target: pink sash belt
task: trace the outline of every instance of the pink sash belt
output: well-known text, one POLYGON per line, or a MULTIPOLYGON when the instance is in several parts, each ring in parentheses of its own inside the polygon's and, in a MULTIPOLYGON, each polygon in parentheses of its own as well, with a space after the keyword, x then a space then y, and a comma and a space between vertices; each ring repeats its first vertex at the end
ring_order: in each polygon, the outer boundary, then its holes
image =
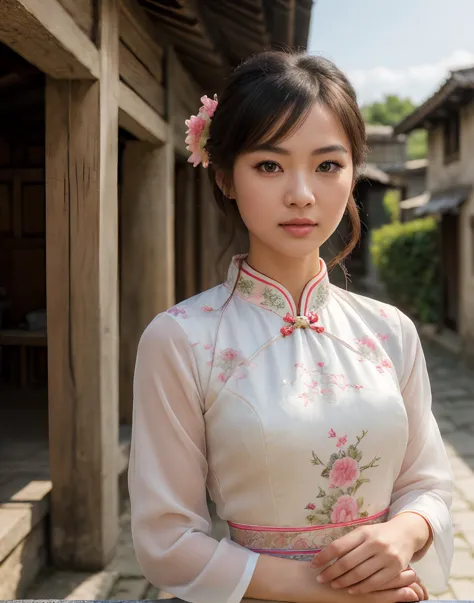
POLYGON ((282 557, 305 560, 313 556, 335 540, 350 532, 357 527, 364 525, 370 525, 387 521, 389 510, 388 508, 378 513, 364 518, 348 522, 304 527, 277 527, 248 525, 231 522, 227 522, 229 527, 231 540, 257 553, 271 554, 282 557))

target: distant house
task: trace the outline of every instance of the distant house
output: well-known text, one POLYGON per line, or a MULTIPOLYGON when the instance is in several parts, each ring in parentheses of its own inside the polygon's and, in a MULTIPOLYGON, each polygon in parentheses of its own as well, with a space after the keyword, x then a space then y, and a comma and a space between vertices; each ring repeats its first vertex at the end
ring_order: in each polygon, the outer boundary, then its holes
POLYGON ((416 217, 416 212, 417 208, 425 204, 428 200, 428 195, 426 192, 428 159, 417 159, 417 160, 406 161, 404 170, 394 177, 394 179, 400 187, 401 194, 400 213, 400 218, 402 222, 408 221, 416 217))
POLYGON ((396 135, 406 135, 416 129, 423 128, 428 130, 428 139, 427 194, 412 200, 414 216, 434 215, 439 224, 442 254, 442 272, 441 281, 443 305, 441 325, 458 333, 461 344, 467 355, 474 358, 474 305, 472 301, 474 280, 474 71, 473 67, 454 71, 442 86, 425 102, 393 129, 396 135))

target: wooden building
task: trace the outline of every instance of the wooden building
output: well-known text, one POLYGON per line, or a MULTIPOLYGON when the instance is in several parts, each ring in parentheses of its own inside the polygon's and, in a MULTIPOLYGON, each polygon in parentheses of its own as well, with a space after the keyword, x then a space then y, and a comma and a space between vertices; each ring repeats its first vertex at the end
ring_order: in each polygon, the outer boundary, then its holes
POLYGON ((472 151, 474 144, 474 67, 453 71, 443 85, 425 102, 395 128, 395 134, 406 134, 421 127, 428 130, 428 157, 426 194, 418 198, 418 206, 413 209, 414 217, 431 215, 436 217, 439 225, 441 244, 441 280, 442 311, 440 326, 456 335, 460 346, 470 359, 474 361, 474 305, 472 301, 474 286, 474 157, 472 151))
POLYGON ((44 564, 79 570, 100 570, 113 555, 117 541, 121 478, 126 473, 132 408, 132 377, 138 337, 152 317, 180 299, 213 285, 218 280, 215 263, 223 239, 219 217, 213 205, 206 173, 187 164, 184 119, 198 110, 200 95, 218 93, 227 72, 247 55, 274 46, 306 46, 313 0, 1 0, 0 11, 0 599, 19 598, 44 564))

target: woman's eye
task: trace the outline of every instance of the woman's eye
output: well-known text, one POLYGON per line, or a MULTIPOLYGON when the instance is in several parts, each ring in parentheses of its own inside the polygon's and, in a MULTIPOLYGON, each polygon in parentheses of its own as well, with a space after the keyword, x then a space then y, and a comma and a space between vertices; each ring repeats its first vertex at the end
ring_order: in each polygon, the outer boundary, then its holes
POLYGON ((333 161, 326 161, 322 163, 318 166, 318 171, 328 173, 337 171, 342 168, 342 165, 337 162, 333 161))
POLYGON ((256 168, 265 173, 276 173, 281 169, 279 165, 276 163, 271 161, 267 161, 265 162, 261 162, 256 168))

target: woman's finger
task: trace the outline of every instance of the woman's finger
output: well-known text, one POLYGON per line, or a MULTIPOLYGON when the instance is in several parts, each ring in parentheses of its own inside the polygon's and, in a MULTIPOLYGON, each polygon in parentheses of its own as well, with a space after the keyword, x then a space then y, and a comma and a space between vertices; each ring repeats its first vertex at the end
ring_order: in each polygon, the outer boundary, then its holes
POLYGON ((429 594, 427 589, 423 583, 422 584, 421 580, 417 579, 415 582, 422 588, 424 596, 424 599, 422 600, 429 600, 429 594))
POLYGON ((394 571, 389 568, 382 567, 381 570, 379 565, 378 571, 374 573, 369 577, 349 588, 349 594, 367 594, 371 592, 382 590, 386 589, 388 583, 397 578, 400 574, 394 574, 394 571))
MULTIPOLYGON (((363 531, 354 530, 354 531, 342 537, 337 539, 326 547, 312 559, 311 564, 315 567, 323 567, 335 559, 339 559, 354 549, 360 546, 365 541, 365 536, 363 531)), ((320 575, 323 576, 324 572, 320 575)))
MULTIPOLYGON (((374 592, 399 588, 410 586, 412 584, 417 581, 416 573, 412 568, 408 568, 400 573, 400 574, 385 584, 374 590, 374 592)), ((356 585, 353 587, 356 594, 358 593, 357 589, 359 585, 356 585)))
POLYGON ((331 583, 343 575, 349 572, 372 557, 372 553, 368 549, 368 547, 361 545, 341 557, 320 574, 317 579, 320 583, 331 583))
MULTIPOLYGON (((362 584, 370 577, 377 575, 382 566, 381 562, 378 558, 374 556, 363 562, 353 566, 353 569, 342 575, 330 583, 333 588, 347 588, 361 583, 362 584)), ((370 592, 369 590, 364 592, 370 592)))
POLYGON ((419 601, 419 598, 415 591, 410 587, 402 587, 404 588, 387 590, 377 593, 377 603, 415 603, 419 601))

